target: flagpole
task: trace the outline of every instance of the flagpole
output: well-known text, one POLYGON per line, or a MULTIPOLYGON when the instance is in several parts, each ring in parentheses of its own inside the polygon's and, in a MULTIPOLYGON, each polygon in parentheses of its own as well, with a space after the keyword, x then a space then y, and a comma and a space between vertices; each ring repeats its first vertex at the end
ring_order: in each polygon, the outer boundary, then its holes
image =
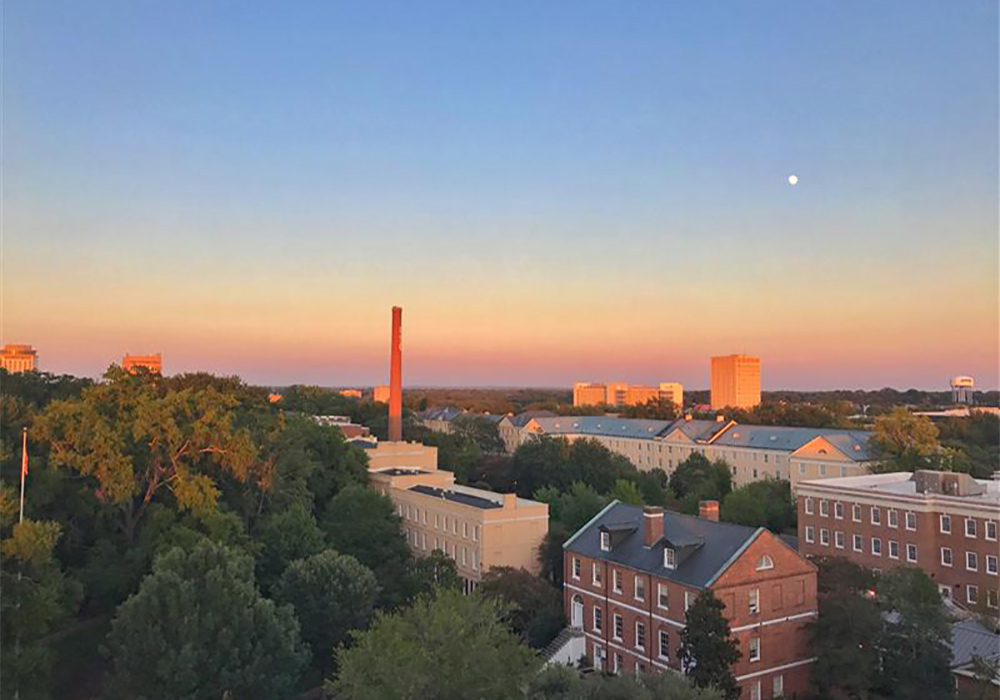
POLYGON ((24 510, 25 479, 27 470, 27 454, 26 449, 27 433, 27 429, 25 426, 22 430, 22 463, 20 489, 20 508, 19 523, 23 522, 24 510))

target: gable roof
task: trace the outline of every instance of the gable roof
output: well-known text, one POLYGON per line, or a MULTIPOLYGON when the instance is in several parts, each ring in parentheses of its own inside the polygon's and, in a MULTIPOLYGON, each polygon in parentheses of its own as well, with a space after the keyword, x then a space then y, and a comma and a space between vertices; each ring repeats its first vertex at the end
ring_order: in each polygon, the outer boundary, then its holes
POLYGON ((973 657, 977 655, 985 659, 995 661, 1000 659, 1000 634, 995 633, 985 627, 976 620, 970 618, 952 624, 951 631, 952 667, 962 666, 972 661, 973 657))
POLYGON ((759 449, 772 449, 787 452, 795 452, 816 439, 822 437, 852 460, 863 461, 870 458, 867 448, 869 433, 862 431, 776 426, 765 426, 736 424, 719 437, 714 444, 719 446, 744 447, 759 449))
POLYGON ((572 551, 591 558, 613 562, 696 588, 707 588, 755 538, 762 530, 735 524, 711 521, 670 511, 664 511, 664 537, 651 547, 644 546, 643 507, 624 504, 616 500, 573 536, 564 547, 566 551, 572 551), (671 542, 677 547, 691 547, 691 552, 679 558, 676 569, 667 569, 663 564, 663 549, 671 542), (611 551, 603 551, 600 546, 600 532, 603 527, 618 533, 611 551))
POLYGON ((605 416, 554 416, 552 417, 538 417, 533 419, 543 433, 550 435, 576 435, 652 439, 660 435, 672 425, 671 421, 640 419, 627 419, 605 416))
POLYGON ((532 418, 547 417, 552 417, 557 414, 547 410, 534 410, 532 411, 527 411, 511 416, 507 416, 510 423, 514 426, 520 428, 525 426, 532 418))
POLYGON ((450 422, 462 414, 463 410, 457 407, 451 406, 435 407, 426 409, 419 414, 419 417, 424 420, 433 420, 450 422))
POLYGON ((709 440, 719 432, 723 430, 731 424, 731 421, 723 422, 712 420, 695 419, 689 420, 680 419, 674 422, 664 436, 667 436, 677 430, 692 441, 700 442, 709 440))

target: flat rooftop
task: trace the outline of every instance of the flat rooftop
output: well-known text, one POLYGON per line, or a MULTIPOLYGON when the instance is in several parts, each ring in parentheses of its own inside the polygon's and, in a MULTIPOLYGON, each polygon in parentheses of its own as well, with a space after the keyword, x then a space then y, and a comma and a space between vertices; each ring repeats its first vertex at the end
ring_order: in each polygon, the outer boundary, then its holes
POLYGON ((891 495, 955 499, 965 502, 1000 505, 1000 481, 968 478, 983 489, 982 493, 963 495, 951 494, 932 491, 919 491, 917 480, 914 473, 906 472, 893 472, 895 473, 874 474, 806 481, 799 482, 799 488, 811 486, 841 488, 891 495))
MULTIPOLYGON (((485 510, 503 508, 505 495, 484 489, 458 485, 454 485, 445 489, 421 484, 410 487, 408 491, 415 492, 456 503, 485 510)), ((527 507, 543 505, 542 503, 529 499, 517 497, 516 502, 516 507, 527 507)))
POLYGON ((385 474, 395 476, 413 475, 428 474, 433 473, 426 470, 415 468, 391 468, 387 469, 377 470, 372 473, 385 474))

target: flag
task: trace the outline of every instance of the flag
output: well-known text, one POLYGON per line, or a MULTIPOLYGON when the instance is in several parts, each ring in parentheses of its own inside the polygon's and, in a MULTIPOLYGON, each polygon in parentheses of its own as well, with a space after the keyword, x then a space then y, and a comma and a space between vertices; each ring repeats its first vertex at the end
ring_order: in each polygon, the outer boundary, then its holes
POLYGON ((25 429, 22 434, 23 438, 22 447, 22 467, 21 471, 22 475, 22 479, 27 475, 28 471, 28 456, 27 452, 26 445, 27 434, 25 429))

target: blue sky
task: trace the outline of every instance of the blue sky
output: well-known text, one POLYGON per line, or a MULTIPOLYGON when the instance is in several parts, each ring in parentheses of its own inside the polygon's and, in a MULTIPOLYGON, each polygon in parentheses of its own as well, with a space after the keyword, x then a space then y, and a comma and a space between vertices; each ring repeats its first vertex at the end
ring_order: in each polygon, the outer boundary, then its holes
POLYGON ((940 386, 960 372, 997 385, 998 8, 995 2, 481 3, 11 2, 4 11, 4 335, 7 342, 33 342, 52 369, 94 374, 125 351, 165 351, 168 368, 238 372, 256 381, 377 382, 385 372, 385 320, 392 302, 407 307, 410 378, 440 384, 558 384, 580 379, 675 380, 704 386, 709 354, 752 351, 764 357, 765 387, 940 386))

